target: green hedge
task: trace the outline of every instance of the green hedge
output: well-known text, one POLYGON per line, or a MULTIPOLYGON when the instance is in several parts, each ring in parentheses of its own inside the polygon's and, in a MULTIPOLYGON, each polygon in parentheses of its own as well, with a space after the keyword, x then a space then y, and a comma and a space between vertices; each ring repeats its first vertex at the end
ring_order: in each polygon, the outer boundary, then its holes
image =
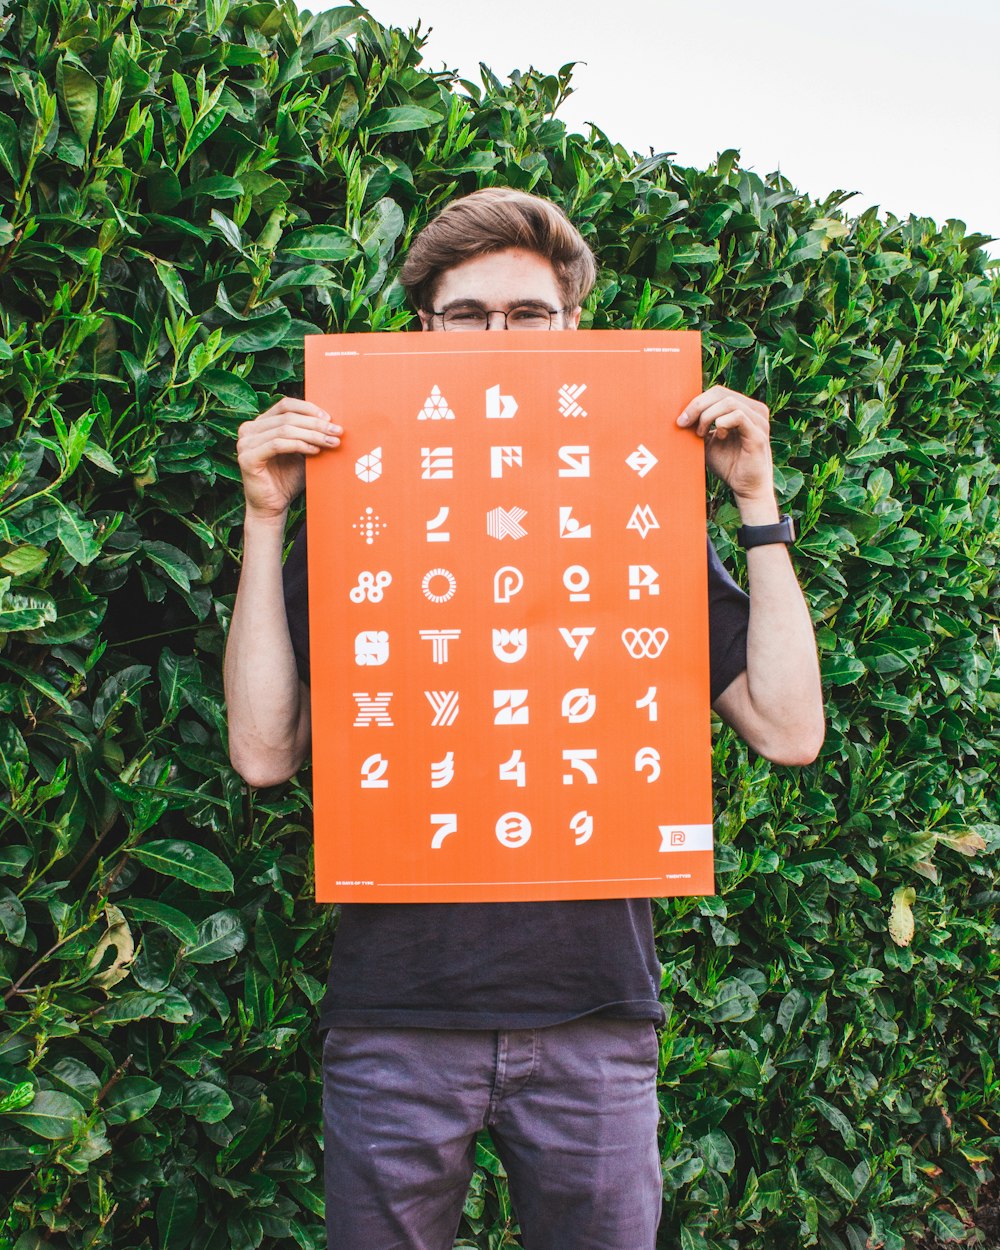
MULTIPOLYGON (((845 217, 840 193, 814 203, 777 174, 762 180, 727 151, 706 171, 633 156, 600 133, 570 135, 554 113, 570 72, 459 84, 420 66, 420 42, 347 6, 311 19, 274 0, 20 0, 0 15, 0 984, 0 1190, 13 1196, 0 1218, 0 1246, 231 1248, 322 1246, 316 1008, 335 917, 311 902, 308 775, 285 787, 250 793, 227 764, 219 668, 239 560, 241 497, 232 449, 237 424, 300 384, 304 334, 410 326, 394 270, 408 239, 449 196, 497 181, 559 199, 592 241, 604 268, 584 325, 702 329, 709 375, 771 405, 782 501, 799 519, 798 566, 815 616, 828 696, 829 736, 817 765, 788 771, 754 758, 725 730, 716 739, 720 895, 655 905, 670 1017, 661 1043, 666 1247, 897 1249, 919 1228, 960 1239, 1000 1143, 997 769, 998 289, 979 239, 957 222, 845 217)), ((460 1236, 467 1247, 517 1246, 505 1181, 485 1141, 460 1236)), ((722 552, 732 559, 733 506, 720 491, 712 501, 722 552)))

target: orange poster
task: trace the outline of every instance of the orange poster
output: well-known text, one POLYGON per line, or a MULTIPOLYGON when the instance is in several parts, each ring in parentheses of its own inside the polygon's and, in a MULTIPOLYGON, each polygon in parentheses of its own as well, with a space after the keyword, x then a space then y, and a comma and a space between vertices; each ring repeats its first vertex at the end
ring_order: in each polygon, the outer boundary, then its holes
POLYGON ((307 337, 306 394, 346 428, 342 446, 306 462, 317 898, 322 901, 490 901, 713 894, 705 490, 702 442, 674 420, 701 388, 699 336, 691 332, 573 331, 544 333, 376 334, 307 337))

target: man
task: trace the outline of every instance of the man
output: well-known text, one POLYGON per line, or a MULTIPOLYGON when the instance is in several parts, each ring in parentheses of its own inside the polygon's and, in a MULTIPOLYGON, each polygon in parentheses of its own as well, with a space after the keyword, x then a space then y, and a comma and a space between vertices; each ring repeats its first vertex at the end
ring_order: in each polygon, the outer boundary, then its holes
MULTIPOLYGON (((657 1024, 663 1021, 648 899, 526 903, 343 905, 324 1007, 325 1169, 329 1245, 336 1250, 448 1250, 453 1243, 473 1165, 476 1133, 488 1126, 506 1168, 526 1250, 652 1250, 661 1204, 661 1177, 656 1140, 657 1024)), ((736 587, 709 545, 710 643, 713 707, 757 752, 784 764, 805 764, 817 756, 824 733, 818 666, 809 614, 794 575, 775 499, 766 406, 716 386, 670 418, 704 441, 709 465, 734 491, 748 551, 749 599, 736 587)), ((304 457, 336 450, 352 417, 287 397, 239 430, 238 456, 246 497, 244 561, 225 659, 231 759, 250 785, 277 784, 293 774, 308 754, 310 742, 304 529, 282 571, 283 535, 288 506, 304 485, 304 457)), ((453 202, 416 238, 401 274, 425 331, 576 329, 596 271, 591 251, 560 210, 544 199, 495 187, 453 202)))

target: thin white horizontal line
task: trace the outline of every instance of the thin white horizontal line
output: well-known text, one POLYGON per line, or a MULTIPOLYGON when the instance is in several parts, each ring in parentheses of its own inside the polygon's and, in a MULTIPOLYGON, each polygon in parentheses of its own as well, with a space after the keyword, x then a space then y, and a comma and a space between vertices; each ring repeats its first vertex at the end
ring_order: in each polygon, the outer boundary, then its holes
MULTIPOLYGON (((447 349, 443 351, 428 350, 374 351, 365 351, 365 356, 398 356, 431 355, 490 354, 501 351, 506 355, 513 354, 538 354, 543 349, 483 348, 481 349, 447 349)), ((638 354, 647 349, 633 348, 612 348, 604 349, 583 347, 561 349, 555 348, 545 349, 545 354, 638 354)), ((359 353, 325 353, 328 354, 357 354, 359 353)), ((680 349, 667 349, 675 352, 680 349)))
POLYGON ((590 884, 607 882, 612 883, 624 883, 638 881, 661 881, 662 877, 655 876, 651 877, 629 878, 558 879, 550 879, 526 881, 522 880, 482 881, 415 882, 392 882, 376 883, 381 887, 410 887, 414 888, 429 887, 474 886, 515 886, 560 884, 590 884))

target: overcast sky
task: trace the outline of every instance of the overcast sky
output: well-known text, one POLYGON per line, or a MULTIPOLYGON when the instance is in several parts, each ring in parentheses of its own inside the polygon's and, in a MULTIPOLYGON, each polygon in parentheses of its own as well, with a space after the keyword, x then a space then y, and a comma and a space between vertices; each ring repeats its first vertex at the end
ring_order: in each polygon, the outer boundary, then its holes
MULTIPOLYGON (((818 198, 837 188, 859 193, 847 206, 852 215, 875 203, 899 216, 914 212, 939 221, 960 217, 972 231, 1000 235, 1000 114, 996 94, 1000 7, 995 0, 953 0, 947 9, 937 0, 839 0, 834 4, 805 4, 795 0, 484 0, 369 0, 368 8, 381 23, 432 30, 423 56, 429 68, 452 67, 477 81, 480 60, 502 77, 531 65, 551 73, 568 61, 581 61, 574 76, 576 90, 558 113, 571 129, 582 131, 591 120, 614 140, 638 152, 673 150, 682 163, 703 166, 726 147, 740 148, 743 164, 763 174, 779 168, 797 187, 818 198)), ((316 12, 343 0, 300 1, 300 7, 316 12)))

